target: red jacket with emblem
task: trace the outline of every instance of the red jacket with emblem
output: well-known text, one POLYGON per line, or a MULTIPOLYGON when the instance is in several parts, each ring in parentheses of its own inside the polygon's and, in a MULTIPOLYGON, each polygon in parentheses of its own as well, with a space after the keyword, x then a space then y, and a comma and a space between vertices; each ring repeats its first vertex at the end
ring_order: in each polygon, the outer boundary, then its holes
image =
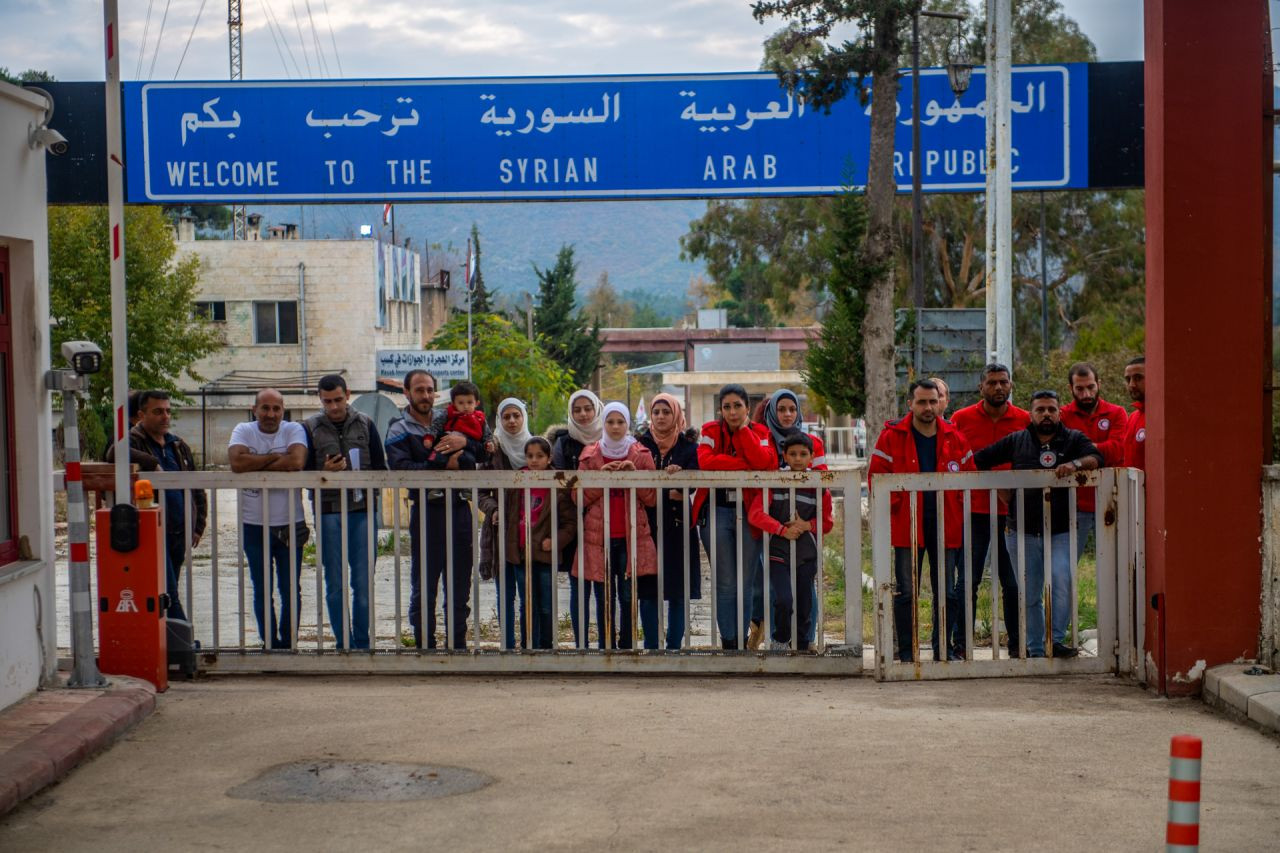
MULTIPOLYGON (((1010 403, 1001 417, 994 421, 984 412, 983 401, 979 402, 954 412, 952 423, 964 436, 971 450, 976 452, 989 446, 1005 436, 1025 429, 1030 423, 1030 413, 1010 403)), ((989 493, 983 490, 973 492, 971 500, 971 512, 975 514, 990 514, 989 493)), ((998 500, 998 515, 1008 515, 1008 506, 1004 500, 998 500)), ((1000 465, 996 470, 1009 470, 1011 465, 1000 465)))
POLYGON ((1123 443, 1123 466, 1145 470, 1145 443, 1146 439, 1145 418, 1145 402, 1134 402, 1135 410, 1129 417, 1123 443))
MULTIPOLYGON (((869 487, 876 475, 894 473, 918 473, 920 469, 915 440, 911 432, 912 415, 908 414, 898 421, 888 423, 880 435, 870 460, 868 471, 869 487)), ((975 471, 973 455, 963 434, 951 423, 939 418, 937 422, 937 464, 939 472, 975 471)), ((945 491, 944 496, 944 532, 946 548, 960 548, 963 544, 963 491, 945 491)), ((891 539, 893 547, 911 547, 911 507, 906 492, 892 492, 891 497, 891 539)), ((924 493, 917 493, 917 544, 924 544, 924 493)))
MULTIPOLYGON (((698 457, 699 469, 705 471, 772 471, 778 469, 778 455, 768 428, 763 424, 753 422, 738 430, 730 430, 720 419, 703 424, 698 445, 698 457)), ((697 518, 708 497, 708 489, 699 489, 694 500, 693 517, 697 518)), ((744 505, 747 498, 744 492, 744 505)))
MULTIPOLYGON (((1123 463, 1123 441, 1126 431, 1128 415, 1124 408, 1099 398, 1093 410, 1086 413, 1074 400, 1061 410, 1061 422, 1067 427, 1081 431, 1091 440, 1103 457, 1103 467, 1117 467, 1123 463)), ((1078 492, 1078 506, 1081 511, 1094 512, 1096 507, 1095 488, 1080 488, 1078 492)))

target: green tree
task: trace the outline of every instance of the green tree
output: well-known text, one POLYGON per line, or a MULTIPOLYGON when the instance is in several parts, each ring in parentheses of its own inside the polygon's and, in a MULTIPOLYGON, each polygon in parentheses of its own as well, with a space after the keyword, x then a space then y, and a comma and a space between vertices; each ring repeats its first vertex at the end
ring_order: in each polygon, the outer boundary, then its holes
POLYGON ((584 309, 587 316, 596 326, 622 328, 631 327, 636 306, 622 297, 613 286, 606 271, 601 273, 595 285, 587 291, 584 309))
POLYGON ((834 200, 831 210, 829 226, 824 232, 822 247, 830 268, 826 284, 831 301, 818 338, 810 344, 806 357, 805 382, 838 414, 857 414, 863 411, 866 401, 863 381, 865 372, 864 354, 859 344, 867 308, 867 297, 880 271, 866 261, 864 252, 867 217, 864 198, 850 186, 834 200))
POLYGON ((474 256, 473 260, 474 266, 474 291, 471 297, 472 307, 472 312, 478 314, 493 313, 494 309, 490 295, 484 283, 481 265, 481 246, 477 224, 473 222, 471 230, 471 237, 474 256))
POLYGON ((223 205, 203 204, 190 204, 188 205, 164 205, 162 208, 172 224, 176 224, 179 217, 187 216, 193 219, 197 231, 227 232, 232 225, 232 212, 231 207, 223 205))
POLYGON ((774 59, 769 65, 787 89, 802 96, 809 105, 829 112, 831 106, 855 91, 864 104, 871 95, 870 141, 865 192, 867 216, 864 261, 877 272, 867 292, 862 331, 868 442, 875 442, 882 424, 896 413, 894 346, 895 243, 892 222, 896 185, 893 166, 898 84, 897 71, 904 45, 904 31, 921 6, 921 0, 768 0, 751 5, 757 21, 780 15, 791 23, 780 39, 779 50, 789 60, 774 59), (851 25, 861 36, 833 45, 827 41, 851 25), (870 93, 865 86, 866 77, 871 76, 870 93))
POLYGON ((577 267, 572 246, 564 244, 559 251, 554 265, 545 269, 533 268, 539 280, 538 307, 535 313, 535 331, 545 352, 558 363, 566 367, 575 381, 581 385, 589 382, 599 363, 602 344, 599 337, 599 322, 592 324, 581 309, 576 307, 577 267))
MULTIPOLYGON (((192 312, 199 276, 199 260, 193 257, 178 260, 171 228, 159 207, 127 207, 125 231, 129 379, 131 388, 162 388, 177 392, 180 374, 187 372, 196 382, 204 378, 190 372, 192 364, 223 346, 217 329, 192 312)), ((48 209, 50 289, 50 316, 54 323, 51 346, 54 353, 67 340, 90 340, 101 346, 107 365, 112 359, 110 269, 108 250, 108 210, 104 207, 54 207, 48 209)), ((110 369, 94 376, 88 397, 90 406, 110 423, 112 381, 110 369)))
POLYGON ((28 69, 18 73, 11 72, 9 68, 0 65, 0 80, 16 85, 21 85, 25 83, 56 82, 56 78, 47 71, 32 69, 28 69))
MULTIPOLYGON (((568 395, 573 388, 571 377, 558 361, 543 351, 536 342, 529 341, 522 330, 503 318, 491 313, 473 316, 474 333, 472 378, 480 389, 483 402, 490 414, 499 401, 509 396, 520 399, 530 406, 530 430, 536 434, 544 430, 551 423, 562 418, 568 395)), ((430 346, 434 349, 466 349, 466 317, 454 317, 435 335, 430 346)))

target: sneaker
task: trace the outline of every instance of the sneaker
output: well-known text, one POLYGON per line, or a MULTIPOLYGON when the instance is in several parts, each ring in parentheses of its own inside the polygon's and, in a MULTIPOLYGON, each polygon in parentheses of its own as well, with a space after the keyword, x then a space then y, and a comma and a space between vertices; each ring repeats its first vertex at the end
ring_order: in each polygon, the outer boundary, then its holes
POLYGON ((774 652, 785 651, 790 651, 790 644, 787 642, 771 640, 769 644, 769 650, 774 652))
POLYGON ((1079 652, 1077 648, 1062 643, 1056 642, 1053 645, 1053 656, 1056 658, 1072 658, 1078 656, 1079 652))
POLYGON ((758 650, 763 643, 764 637, 762 624, 758 622, 752 621, 750 627, 746 645, 747 649, 752 650, 758 650))

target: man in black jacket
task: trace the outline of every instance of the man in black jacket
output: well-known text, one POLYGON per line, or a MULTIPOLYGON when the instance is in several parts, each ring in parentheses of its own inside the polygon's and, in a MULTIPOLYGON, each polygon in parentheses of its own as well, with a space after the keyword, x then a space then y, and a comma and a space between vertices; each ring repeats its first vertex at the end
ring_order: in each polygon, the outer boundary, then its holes
MULTIPOLYGON (((1045 522, 1041 489, 1022 489, 1022 500, 1015 495, 1010 498, 1009 529, 1006 534, 1007 545, 1017 571, 1017 540, 1020 531, 1024 538, 1026 606, 1026 643, 1029 657, 1045 657, 1045 628, 1044 605, 1039 592, 1044 588, 1044 536, 1049 536, 1052 566, 1051 594, 1053 638, 1052 653, 1053 657, 1074 657, 1079 651, 1065 643, 1072 610, 1072 586, 1069 544, 1070 515, 1075 506, 1073 489, 1053 487, 1050 498, 1050 515, 1045 522)), ((1053 470, 1059 478, 1066 478, 1078 471, 1097 469, 1102 463, 1102 455, 1084 433, 1061 425, 1058 394, 1051 390, 1040 390, 1032 394, 1031 423, 1025 430, 1010 434, 976 453, 975 464, 979 469, 986 470, 1010 462, 1014 470, 1053 470)))
MULTIPOLYGON (((186 442, 169 431, 172 415, 169 391, 145 390, 137 393, 138 423, 130 429, 128 436, 130 461, 144 471, 196 471, 192 452, 186 442)), ((163 492, 165 515, 166 590, 169 597, 168 618, 185 621, 187 617, 179 596, 179 578, 186 556, 186 521, 184 491, 170 489, 163 492)), ((191 490, 191 500, 194 516, 191 522, 191 549, 198 545, 205 530, 207 514, 207 495, 201 490, 191 490)), ((107 450, 105 461, 114 462, 114 445, 107 450)))

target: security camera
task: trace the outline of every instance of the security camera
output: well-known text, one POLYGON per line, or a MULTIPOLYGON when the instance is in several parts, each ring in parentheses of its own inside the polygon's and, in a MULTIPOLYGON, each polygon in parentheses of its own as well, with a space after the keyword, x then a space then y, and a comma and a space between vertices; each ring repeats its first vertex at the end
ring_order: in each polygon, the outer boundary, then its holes
POLYGON ((61 344, 61 355, 68 361, 75 372, 80 375, 87 375, 99 372, 102 366, 103 356, 99 346, 89 341, 68 341, 61 344))
POLYGON ((29 125, 29 147, 34 150, 45 146, 51 154, 62 155, 68 150, 68 141, 58 130, 44 126, 29 125))

